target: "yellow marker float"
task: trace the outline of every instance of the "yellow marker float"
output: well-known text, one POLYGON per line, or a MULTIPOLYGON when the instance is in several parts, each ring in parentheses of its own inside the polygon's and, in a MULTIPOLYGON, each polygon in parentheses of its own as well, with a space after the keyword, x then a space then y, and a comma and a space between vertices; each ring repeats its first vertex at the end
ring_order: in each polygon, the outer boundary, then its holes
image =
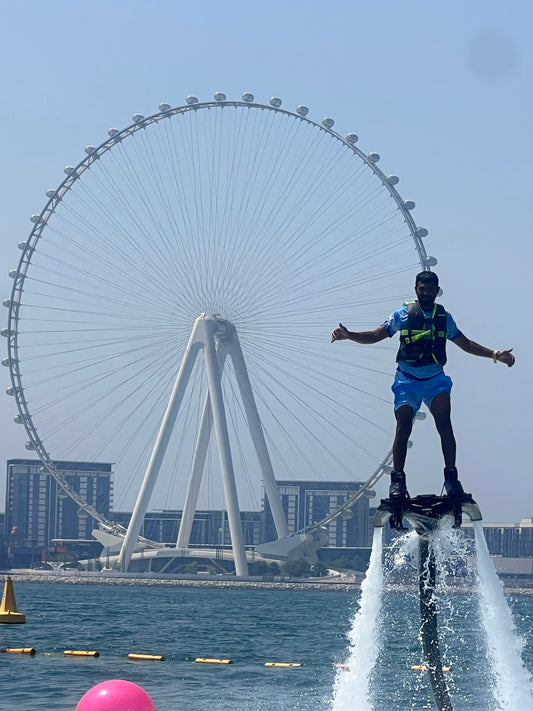
MULTIPOLYGON (((428 667, 425 665, 412 665, 411 668, 412 671, 419 671, 424 672, 428 670, 428 667)), ((442 672, 450 672, 451 670, 451 666, 442 666, 442 672)))
POLYGON ((207 658, 199 657, 194 660, 196 662, 194 663, 216 664, 221 664, 225 665, 229 664, 233 664, 232 660, 230 659, 225 659, 207 658))
POLYGON ((304 663, 296 663, 274 662, 266 662, 264 666, 267 667, 282 667, 286 668, 291 667, 302 667, 304 663))
POLYGON ((16 654, 25 654, 30 655, 32 656, 36 654, 36 650, 35 649, 30 647, 31 648, 4 648, 0 650, 0 652, 16 654))
POLYGON ((127 658, 133 661, 166 661, 165 657, 162 655, 150 655, 146 654, 130 653, 127 658))
POLYGON ((63 653, 64 656, 87 657, 98 657, 100 656, 98 651, 75 650, 65 650, 63 653))
POLYGON ((0 609, 0 623, 9 624, 16 624, 25 623, 26 619, 24 614, 18 612, 14 594, 13 583, 11 577, 7 576, 5 583, 0 609))

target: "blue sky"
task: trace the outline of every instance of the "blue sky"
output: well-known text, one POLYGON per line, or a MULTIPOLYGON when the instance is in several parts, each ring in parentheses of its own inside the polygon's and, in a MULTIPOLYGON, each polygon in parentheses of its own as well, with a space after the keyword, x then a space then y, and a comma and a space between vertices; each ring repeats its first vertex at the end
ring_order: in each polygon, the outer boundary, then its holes
MULTIPOLYGON (((444 290, 443 300, 466 335, 491 348, 514 347, 518 362, 512 370, 450 348, 448 372, 454 378, 453 413, 459 449, 458 462, 465 485, 478 498, 487 521, 511 521, 533 515, 533 489, 530 472, 530 402, 533 391, 528 287, 532 252, 530 179, 533 151, 531 133, 533 60, 530 38, 533 10, 530 2, 457 1, 320 2, 136 2, 3 0, 1 34, 2 99, 0 113, 3 139, 0 193, 2 220, 0 239, 5 297, 12 286, 7 274, 20 256, 17 246, 30 232, 29 215, 42 210, 45 190, 61 182, 63 167, 79 161, 85 144, 99 145, 110 126, 125 127, 134 113, 152 114, 162 100, 178 106, 190 92, 205 100, 218 89, 235 98, 249 89, 261 102, 276 94, 289 106, 305 103, 314 117, 333 116, 341 133, 357 132, 364 150, 380 152, 382 170, 400 175, 402 196, 416 201, 416 221, 430 230, 426 248, 439 259, 437 270, 444 290)), ((441 455, 429 421, 416 430, 408 467, 411 493, 427 493, 441 477, 441 455)), ((12 422, 14 401, 4 396, 0 401, 0 460, 26 455, 23 435, 12 422)))

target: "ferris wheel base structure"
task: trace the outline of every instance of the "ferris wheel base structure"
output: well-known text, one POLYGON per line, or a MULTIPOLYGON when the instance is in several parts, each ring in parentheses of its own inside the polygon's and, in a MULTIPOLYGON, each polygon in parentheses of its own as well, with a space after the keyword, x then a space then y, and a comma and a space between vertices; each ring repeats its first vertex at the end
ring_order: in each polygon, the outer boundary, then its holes
MULTIPOLYGON (((318 563, 317 550, 326 544, 328 539, 324 529, 308 533, 303 532, 291 534, 283 538, 256 546, 254 550, 246 550, 244 553, 247 564, 259 560, 274 561, 282 564, 288 561, 304 560, 311 564, 318 563)), ((131 556, 129 561, 159 559, 167 559, 169 563, 175 558, 201 558, 214 559, 216 555, 216 549, 208 547, 197 548, 193 547, 181 548, 172 547, 150 548, 138 541, 131 556)), ((99 560, 107 567, 114 566, 120 567, 120 551, 123 544, 123 538, 97 528, 92 535, 104 546, 99 560)), ((225 550, 224 555, 225 560, 234 559, 233 552, 225 550)))
POLYGON ((245 550, 222 386, 222 376, 227 356, 232 360, 250 433, 257 455, 278 538, 283 538, 289 534, 260 420, 236 329, 230 322, 215 315, 203 314, 196 319, 155 444, 120 552, 118 561, 121 569, 126 571, 135 548, 154 487, 188 383, 192 369, 200 350, 203 350, 208 387, 194 452, 181 523, 175 549, 180 550, 188 548, 211 432, 214 427, 225 496, 236 573, 239 577, 249 574, 245 550))

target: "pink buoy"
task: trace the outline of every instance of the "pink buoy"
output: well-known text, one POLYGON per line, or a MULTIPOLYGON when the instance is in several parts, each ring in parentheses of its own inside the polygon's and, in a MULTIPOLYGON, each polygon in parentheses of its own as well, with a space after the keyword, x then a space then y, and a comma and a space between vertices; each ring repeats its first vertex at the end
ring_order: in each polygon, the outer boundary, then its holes
POLYGON ((131 682, 123 680, 108 680, 95 686, 85 693, 78 703, 76 707, 75 711, 156 711, 155 707, 149 695, 139 686, 131 682))

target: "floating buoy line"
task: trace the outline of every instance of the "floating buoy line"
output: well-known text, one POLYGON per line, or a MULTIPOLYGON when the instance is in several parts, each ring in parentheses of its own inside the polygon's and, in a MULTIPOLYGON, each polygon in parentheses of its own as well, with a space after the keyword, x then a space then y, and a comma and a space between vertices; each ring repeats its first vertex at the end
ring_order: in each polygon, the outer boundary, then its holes
MULTIPOLYGON (((100 653, 95 650, 65 650, 62 654, 47 652, 39 653, 40 656, 56 656, 86 658, 100 658, 100 653)), ((129 653, 126 657, 128 661, 144 661, 153 662, 157 661, 161 662, 166 660, 165 655, 158 655, 142 653, 129 653)), ((234 664, 233 660, 228 658, 204 657, 196 657, 193 661, 198 664, 215 665, 220 665, 225 666, 234 664)), ((33 657, 37 655, 36 649, 32 647, 9 648, 5 647, 0 649, 0 653, 5 653, 29 656, 33 657)), ((304 662, 282 662, 268 661, 263 663, 265 668, 300 668, 304 666, 304 662)), ((411 671, 422 672, 426 672, 428 667, 424 664, 414 664, 409 666, 411 671)), ((333 663, 335 669, 349 670, 349 666, 344 663, 333 663)), ((452 671, 452 666, 442 666, 442 672, 446 673, 452 671)))
MULTIPOLYGON (((40 652, 39 656, 56 656, 86 658, 100 658, 100 653, 95 650, 66 650, 61 653, 40 652)), ((128 653, 127 660, 132 661, 166 661, 165 655, 158 655, 142 653, 128 653)), ((196 657, 193 662, 201 664, 230 665, 234 663, 232 659, 226 658, 204 657, 196 657)), ((0 649, 0 653, 7 653, 33 656, 37 655, 36 649, 32 647, 10 648, 6 647, 0 649)), ((275 662, 269 661, 264 663, 264 667, 276 667, 285 668, 304 667, 304 662, 275 662)))

